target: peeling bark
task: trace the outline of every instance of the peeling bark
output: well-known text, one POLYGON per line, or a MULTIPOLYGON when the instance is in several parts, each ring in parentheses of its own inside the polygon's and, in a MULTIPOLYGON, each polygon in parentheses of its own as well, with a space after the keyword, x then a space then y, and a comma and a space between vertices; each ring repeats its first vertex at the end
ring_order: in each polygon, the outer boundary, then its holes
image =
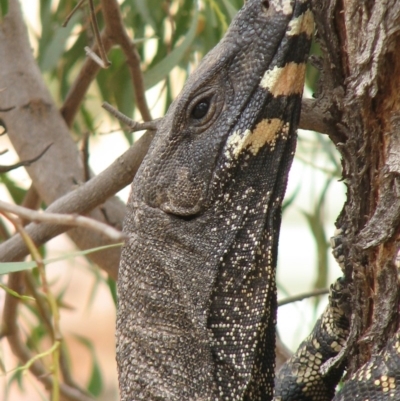
POLYGON ((395 260, 398 250, 398 235, 400 228, 399 167, 400 143, 399 139, 400 93, 400 54, 395 50, 400 48, 400 5, 399 1, 333 0, 322 2, 314 0, 318 36, 323 53, 321 86, 319 98, 331 117, 328 125, 336 127, 336 132, 330 135, 342 156, 343 176, 348 189, 346 202, 336 224, 344 230, 345 277, 352 282, 352 307, 351 332, 344 355, 348 360, 348 373, 353 373, 375 352, 381 348, 397 329, 399 290, 395 260))

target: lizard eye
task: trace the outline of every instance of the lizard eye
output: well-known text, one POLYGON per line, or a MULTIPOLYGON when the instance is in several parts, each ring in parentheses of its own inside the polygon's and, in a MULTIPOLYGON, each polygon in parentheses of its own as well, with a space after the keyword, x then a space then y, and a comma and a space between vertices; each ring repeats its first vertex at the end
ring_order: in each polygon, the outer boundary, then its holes
POLYGON ((202 99, 195 105, 191 112, 191 117, 198 120, 203 118, 207 113, 209 109, 210 104, 208 99, 202 99))
POLYGON ((201 91, 187 106, 186 113, 187 124, 194 129, 199 129, 201 132, 208 128, 215 120, 219 115, 223 106, 223 93, 216 93, 212 87, 211 89, 201 91))
POLYGON ((263 7, 267 10, 269 9, 269 5, 270 5, 268 0, 266 0, 262 1, 262 3, 263 7))

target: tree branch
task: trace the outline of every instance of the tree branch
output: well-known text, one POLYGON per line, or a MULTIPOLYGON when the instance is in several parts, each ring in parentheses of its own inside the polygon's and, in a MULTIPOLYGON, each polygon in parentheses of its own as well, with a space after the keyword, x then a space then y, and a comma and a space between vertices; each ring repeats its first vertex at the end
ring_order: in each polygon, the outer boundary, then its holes
POLYGON ((77 226, 87 228, 99 232, 108 237, 113 241, 120 241, 124 239, 123 233, 106 224, 100 222, 90 218, 73 214, 66 214, 43 212, 33 210, 20 206, 4 202, 0 200, 0 211, 4 211, 12 213, 27 220, 29 220, 38 223, 44 222, 58 225, 77 226))
MULTIPOLYGON (((5 329, 5 335, 7 336, 10 347, 15 356, 24 364, 32 359, 32 354, 21 337, 21 333, 16 319, 19 302, 18 298, 11 296, 7 293, 3 314, 3 325, 5 329)), ((62 383, 60 385, 60 390, 63 400, 70 401, 93 401, 93 398, 84 394, 77 389, 71 387, 62 383)), ((46 388, 51 389, 53 386, 53 381, 48 372, 47 372, 39 361, 35 361, 30 365, 29 369, 32 373, 46 388)), ((11 275, 8 282, 8 287, 13 290, 19 293, 22 293, 23 287, 23 280, 24 272, 19 272, 11 275)))
MULTIPOLYGON (((48 207, 47 211, 57 213, 73 213, 84 214, 102 203, 108 198, 130 183, 140 165, 142 160, 145 155, 152 140, 154 133, 148 131, 129 149, 104 171, 73 191, 60 198, 48 207)), ((33 240, 37 246, 66 231, 69 227, 32 223, 26 227, 26 231, 33 240)), ((16 235, 0 245, 0 261, 11 261, 29 254, 26 246, 19 235, 16 235)), ((113 278, 117 278, 117 269, 109 270, 109 273, 113 278)))
POLYGON ((146 130, 157 130, 158 126, 162 119, 160 118, 153 120, 140 123, 131 119, 127 116, 120 112, 115 108, 107 102, 103 102, 102 107, 106 110, 112 115, 124 124, 129 128, 131 132, 146 130))
POLYGON ((107 52, 104 47, 99 30, 93 0, 88 0, 90 12, 91 23, 99 50, 100 58, 103 64, 103 68, 108 68, 111 64, 107 57, 107 52))
POLYGON ((309 292, 285 298, 285 299, 278 301, 278 307, 283 306, 294 302, 301 301, 308 298, 316 296, 324 295, 329 294, 329 289, 323 288, 325 289, 316 289, 309 292))
MULTIPOLYGON (((0 93, 0 103, 15 106, 12 110, 5 112, 0 112, 0 117, 7 127, 9 137, 21 160, 31 159, 43 150, 43 143, 53 143, 51 149, 39 160, 26 168, 41 199, 48 205, 75 188, 76 185, 84 181, 84 171, 81 156, 64 121, 60 115, 43 80, 41 73, 33 57, 18 0, 9 0, 9 13, 0 22, 0 57, 1 61, 0 78, 0 88, 5 88, 0 93)), ((115 197, 106 201, 101 210, 92 211, 90 216, 120 229, 126 206, 115 197)), ((79 248, 84 249, 106 245, 110 243, 105 237, 87 229, 75 228, 68 233, 79 248)), ((106 271, 115 275, 119 264, 120 250, 114 249, 91 255, 91 259, 106 271)))
MULTIPOLYGON (((54 204, 50 205, 47 211, 57 213, 73 213, 84 214, 101 204, 108 198, 123 188, 131 183, 142 160, 146 154, 153 138, 154 132, 148 131, 126 152, 104 171, 74 191, 57 200, 54 204)), ((31 224, 27 227, 27 231, 37 245, 41 245, 56 236, 66 231, 69 227, 40 224, 31 224)), ((17 235, 0 245, 0 261, 10 261, 25 256, 28 252, 25 245, 19 236, 17 235)), ((301 128, 315 126, 309 122, 310 117, 315 120, 312 107, 310 107, 308 113, 303 119, 307 124, 301 128)), ((112 269, 109 273, 113 278, 117 278, 117 269, 112 269)))
POLYGON ((328 112, 324 111, 318 104, 318 102, 312 99, 303 99, 302 102, 301 114, 299 124, 299 128, 307 130, 312 130, 324 134, 329 134, 334 131, 334 127, 330 126, 329 123, 331 117, 328 112))
MULTIPOLYGON (((78 110, 91 83, 95 78, 101 67, 95 61, 90 58, 87 58, 84 63, 77 77, 68 92, 63 105, 60 110, 61 113, 68 127, 71 127, 73 121, 78 110)), ((101 42, 103 43, 104 51, 107 53, 111 48, 113 44, 112 40, 109 38, 107 33, 103 31, 100 37, 101 42)), ((98 53, 98 46, 96 42, 92 49, 94 53, 98 53)))
POLYGON ((125 30, 119 6, 116 0, 101 0, 102 8, 106 26, 106 32, 114 43, 120 45, 126 57, 132 79, 136 103, 135 103, 141 114, 143 121, 152 121, 151 114, 146 101, 144 83, 140 63, 140 58, 135 46, 125 30))
POLYGON ((0 173, 5 173, 22 166, 29 166, 33 163, 38 160, 45 154, 52 144, 49 144, 40 154, 33 158, 29 160, 27 160, 21 161, 13 165, 3 166, 5 165, 0 165, 0 173))

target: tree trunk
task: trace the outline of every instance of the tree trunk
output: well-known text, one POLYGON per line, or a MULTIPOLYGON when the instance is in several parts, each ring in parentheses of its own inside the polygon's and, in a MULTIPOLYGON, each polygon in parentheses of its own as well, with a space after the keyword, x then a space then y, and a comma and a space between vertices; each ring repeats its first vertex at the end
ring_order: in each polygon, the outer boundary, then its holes
POLYGON ((352 307, 351 330, 347 345, 340 357, 347 357, 349 375, 358 369, 371 355, 381 349, 397 329, 399 289, 395 262, 398 250, 398 235, 400 227, 400 97, 400 16, 400 2, 396 0, 383 1, 359 0, 327 1, 313 0, 316 18, 317 34, 323 55, 322 59, 314 61, 321 71, 321 80, 317 102, 331 115, 326 123, 332 128, 329 134, 342 157, 343 177, 348 189, 346 202, 337 221, 337 226, 343 230, 344 273, 352 288, 352 307))

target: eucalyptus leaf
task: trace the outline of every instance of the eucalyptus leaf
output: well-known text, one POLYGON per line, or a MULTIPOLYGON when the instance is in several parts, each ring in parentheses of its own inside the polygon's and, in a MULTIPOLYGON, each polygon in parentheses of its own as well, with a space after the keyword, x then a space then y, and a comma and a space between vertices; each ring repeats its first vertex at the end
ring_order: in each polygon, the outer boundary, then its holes
POLYGON ((152 27, 154 31, 157 31, 157 25, 151 15, 147 0, 134 0, 135 4, 135 5, 137 9, 141 15, 144 21, 152 27))
POLYGON ((221 1, 224 5, 228 12, 228 14, 231 21, 235 16, 238 10, 232 4, 230 0, 221 0, 221 1))
POLYGON ((7 15, 9 6, 9 0, 0 0, 0 16, 3 17, 6 15, 7 15))
POLYGON ((195 9, 190 28, 181 44, 174 48, 172 52, 168 54, 165 58, 152 68, 144 74, 144 80, 145 88, 148 89, 152 87, 166 77, 169 73, 182 59, 185 53, 188 49, 192 43, 196 35, 199 13, 197 2, 195 2, 195 9))
MULTIPOLYGON (((59 261, 77 257, 80 256, 84 256, 98 251, 105 250, 110 248, 119 247, 123 245, 122 243, 117 243, 119 244, 115 244, 94 248, 92 248, 87 250, 68 253, 61 257, 49 259, 42 262, 46 265, 59 261)), ((36 262, 32 261, 26 261, 22 262, 10 262, 0 263, 0 275, 5 274, 21 271, 28 270, 37 266, 36 262)))
POLYGON ((102 391, 103 387, 103 382, 100 367, 96 355, 95 349, 92 342, 88 339, 82 336, 75 334, 74 336, 76 339, 78 341, 87 348, 90 353, 92 362, 92 366, 91 373, 88 385, 87 384, 87 389, 92 395, 96 397, 100 395, 102 391))
POLYGON ((80 14, 75 14, 71 19, 66 27, 58 27, 54 35, 43 51, 42 57, 40 59, 39 66, 42 72, 50 71, 56 67, 64 52, 65 51, 66 43, 70 35, 76 24, 80 18, 80 14))

